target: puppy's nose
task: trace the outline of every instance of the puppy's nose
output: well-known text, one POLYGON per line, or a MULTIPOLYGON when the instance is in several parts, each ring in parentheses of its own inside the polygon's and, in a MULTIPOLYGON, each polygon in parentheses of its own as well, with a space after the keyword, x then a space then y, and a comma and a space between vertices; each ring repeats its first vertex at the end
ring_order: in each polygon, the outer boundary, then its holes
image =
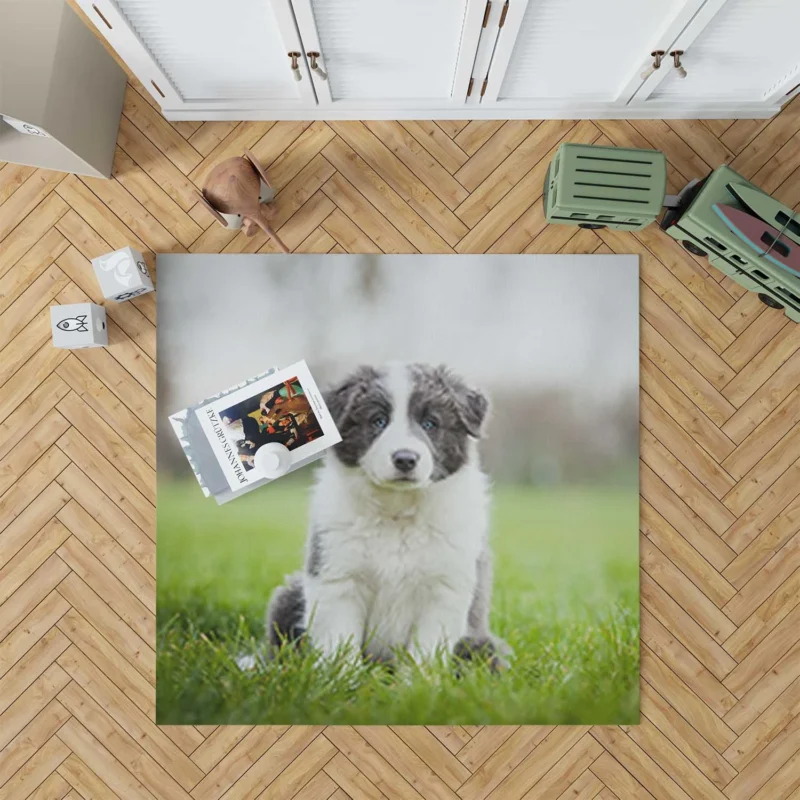
POLYGON ((419 454, 410 450, 404 449, 395 452, 392 457, 392 461, 396 469, 401 472, 407 473, 412 471, 415 467, 419 459, 419 454))

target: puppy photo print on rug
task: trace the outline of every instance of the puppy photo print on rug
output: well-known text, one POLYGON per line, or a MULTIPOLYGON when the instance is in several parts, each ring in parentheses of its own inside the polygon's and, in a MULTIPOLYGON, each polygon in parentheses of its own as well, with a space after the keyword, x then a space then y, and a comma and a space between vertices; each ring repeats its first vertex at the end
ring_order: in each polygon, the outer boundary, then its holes
POLYGON ((169 255, 159 257, 158 396, 158 563, 157 716, 159 724, 635 724, 639 719, 638 448, 638 258, 634 256, 481 256, 169 255), (276 441, 290 448, 322 446, 320 414, 328 414, 339 433, 320 459, 220 505, 203 492, 170 425, 169 415, 258 375, 305 361, 324 401, 316 410, 295 373, 213 401, 223 430, 247 475, 261 446, 276 441))

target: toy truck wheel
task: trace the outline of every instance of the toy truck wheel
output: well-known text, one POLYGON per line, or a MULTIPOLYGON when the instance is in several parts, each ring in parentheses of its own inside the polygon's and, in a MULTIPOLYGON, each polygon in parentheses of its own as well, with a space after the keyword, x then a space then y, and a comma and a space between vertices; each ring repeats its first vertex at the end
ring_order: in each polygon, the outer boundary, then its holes
POLYGON ((784 309, 783 305, 769 295, 763 293, 759 293, 758 296, 759 300, 768 307, 776 309, 784 309))
POLYGON ((607 227, 601 224, 589 223, 579 223, 578 227, 580 228, 593 230, 598 229, 603 229, 607 227))
POLYGON ((692 242, 687 240, 683 240, 682 243, 683 247, 689 252, 699 257, 706 257, 708 252, 704 251, 692 242))

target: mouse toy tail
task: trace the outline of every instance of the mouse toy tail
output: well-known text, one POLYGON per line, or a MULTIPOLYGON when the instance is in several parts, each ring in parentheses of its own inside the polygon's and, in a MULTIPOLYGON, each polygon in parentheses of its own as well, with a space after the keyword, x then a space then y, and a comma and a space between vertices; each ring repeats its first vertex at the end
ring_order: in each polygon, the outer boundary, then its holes
POLYGON ((289 249, 277 234, 267 219, 265 214, 261 213, 255 220, 256 224, 274 241, 283 253, 290 253, 289 249))

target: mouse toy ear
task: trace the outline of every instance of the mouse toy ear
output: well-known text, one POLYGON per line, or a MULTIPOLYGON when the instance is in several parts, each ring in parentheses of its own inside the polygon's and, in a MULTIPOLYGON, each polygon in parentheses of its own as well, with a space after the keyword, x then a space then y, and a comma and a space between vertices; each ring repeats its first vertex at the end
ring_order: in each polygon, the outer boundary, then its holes
POLYGON ((261 179, 267 186, 271 188, 271 185, 268 179, 265 171, 256 158, 248 149, 245 149, 244 158, 249 161, 256 171, 261 179))
POLYGON ((198 198, 215 219, 224 227, 228 227, 228 223, 216 208, 214 208, 206 197, 204 192, 197 192, 198 198))

